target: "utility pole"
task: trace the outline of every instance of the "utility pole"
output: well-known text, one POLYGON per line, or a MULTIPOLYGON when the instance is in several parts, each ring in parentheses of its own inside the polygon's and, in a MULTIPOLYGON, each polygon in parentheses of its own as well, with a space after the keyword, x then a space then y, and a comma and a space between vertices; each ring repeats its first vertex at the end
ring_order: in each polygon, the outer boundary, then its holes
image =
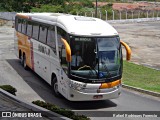
POLYGON ((96 5, 95 14, 96 19, 97 17, 97 0, 96 1, 96 5))

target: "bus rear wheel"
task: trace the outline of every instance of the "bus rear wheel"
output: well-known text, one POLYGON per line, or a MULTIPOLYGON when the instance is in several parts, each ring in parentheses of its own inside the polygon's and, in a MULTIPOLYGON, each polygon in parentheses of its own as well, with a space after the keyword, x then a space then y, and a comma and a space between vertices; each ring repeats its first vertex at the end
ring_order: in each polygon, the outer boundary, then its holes
POLYGON ((26 56, 24 55, 22 56, 21 57, 21 63, 24 69, 27 70, 28 68, 27 64, 26 63, 26 56))
POLYGON ((51 87, 52 85, 52 90, 53 94, 57 97, 60 97, 60 94, 58 90, 58 82, 56 77, 54 77, 53 79, 52 77, 51 87))

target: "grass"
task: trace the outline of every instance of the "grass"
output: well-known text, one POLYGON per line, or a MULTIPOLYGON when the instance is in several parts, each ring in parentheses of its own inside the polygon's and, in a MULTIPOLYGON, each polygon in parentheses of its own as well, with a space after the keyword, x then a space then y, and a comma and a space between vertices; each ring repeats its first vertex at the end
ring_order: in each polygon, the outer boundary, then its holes
POLYGON ((160 94, 160 71, 145 67, 140 65, 136 65, 136 64, 124 61, 123 68, 123 75, 122 80, 123 84, 124 84, 140 88, 147 90, 153 91, 155 92, 159 92, 160 94))

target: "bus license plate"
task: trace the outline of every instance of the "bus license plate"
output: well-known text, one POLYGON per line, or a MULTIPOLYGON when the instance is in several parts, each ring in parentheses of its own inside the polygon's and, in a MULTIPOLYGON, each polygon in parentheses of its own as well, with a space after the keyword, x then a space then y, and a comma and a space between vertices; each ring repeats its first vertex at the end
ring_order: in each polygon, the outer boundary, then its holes
POLYGON ((93 99, 99 99, 103 98, 103 95, 95 95, 94 94, 93 99))

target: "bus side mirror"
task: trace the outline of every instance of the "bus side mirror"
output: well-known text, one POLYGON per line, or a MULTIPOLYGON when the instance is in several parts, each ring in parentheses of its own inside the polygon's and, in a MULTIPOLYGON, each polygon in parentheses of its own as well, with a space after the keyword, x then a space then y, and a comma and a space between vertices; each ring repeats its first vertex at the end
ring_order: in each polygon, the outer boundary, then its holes
POLYGON ((125 42, 121 41, 119 42, 125 47, 126 51, 126 59, 128 62, 131 58, 131 49, 130 48, 125 42))
POLYGON ((71 58, 72 60, 71 55, 71 49, 68 43, 65 39, 61 38, 62 43, 63 42, 66 52, 66 60, 67 62, 71 62, 71 58))

